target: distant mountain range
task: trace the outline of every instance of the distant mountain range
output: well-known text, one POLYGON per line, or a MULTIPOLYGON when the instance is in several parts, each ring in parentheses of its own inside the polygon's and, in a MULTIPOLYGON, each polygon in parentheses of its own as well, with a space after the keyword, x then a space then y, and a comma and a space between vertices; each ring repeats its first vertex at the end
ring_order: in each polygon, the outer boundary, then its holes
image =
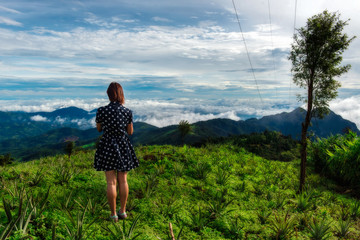
MULTIPOLYGON (((68 138, 74 138, 78 139, 78 145, 94 143, 100 135, 94 127, 94 119, 96 110, 88 111, 74 107, 69 107, 50 112, 38 112, 34 113, 18 112, 0 112, 0 154, 10 153, 18 159, 27 160, 41 156, 63 152, 64 141, 68 138)), ((243 134, 249 134, 255 132, 262 132, 266 130, 280 132, 286 136, 290 135, 295 139, 299 139, 301 131, 301 122, 304 120, 305 112, 302 108, 298 108, 293 111, 268 116, 258 119, 253 118, 245 120, 236 121, 228 119, 215 119, 206 121, 202 121, 192 124, 192 133, 186 136, 184 140, 186 144, 197 144, 205 141, 208 139, 243 134)), ((141 122, 134 122, 134 134, 131 138, 134 145, 169 144, 177 145, 182 143, 181 137, 176 125, 160 128, 141 122)), ((343 133, 347 128, 359 134, 359 130, 353 122, 346 120, 332 112, 323 119, 314 118, 310 130, 315 136, 322 137, 343 133)))

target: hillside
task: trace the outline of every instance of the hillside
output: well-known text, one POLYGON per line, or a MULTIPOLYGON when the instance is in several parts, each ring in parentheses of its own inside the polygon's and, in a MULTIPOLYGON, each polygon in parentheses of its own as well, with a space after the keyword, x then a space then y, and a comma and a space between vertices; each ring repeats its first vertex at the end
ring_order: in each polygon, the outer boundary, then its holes
MULTIPOLYGON (((0 156, 9 153, 16 158, 20 160, 27 160, 39 157, 62 152, 64 139, 74 136, 78 138, 77 145, 90 144, 94 144, 100 135, 92 126, 90 129, 81 129, 94 123, 94 111, 88 112, 77 108, 71 107, 57 110, 49 113, 42 112, 27 114, 20 112, 0 112, 0 129, 5 133, 0 136, 0 156), (44 121, 34 121, 30 119, 35 116, 37 116, 44 121)), ((185 137, 184 142, 191 145, 200 145, 210 140, 222 137, 268 131, 277 131, 285 135, 298 139, 301 131, 301 124, 304 118, 305 111, 299 108, 291 112, 287 113, 286 112, 265 117, 258 119, 252 119, 236 121, 228 119, 215 119, 197 122, 192 124, 192 133, 185 137)), ((134 122, 134 135, 130 137, 134 145, 144 145, 163 144, 180 145, 183 143, 177 125, 160 128, 141 122, 134 122)), ((313 119, 312 124, 309 131, 313 132, 314 136, 323 137, 344 133, 344 130, 349 129, 357 133, 360 133, 355 124, 330 111, 330 114, 323 119, 313 119)))
POLYGON ((136 152, 141 164, 136 170, 129 172, 128 180, 130 191, 127 207, 129 218, 122 223, 112 224, 109 220, 109 213, 106 201, 106 182, 103 173, 94 171, 92 167, 94 151, 80 152, 72 156, 71 161, 64 154, 24 163, 18 163, 0 168, 2 186, 0 192, 4 199, 0 203, 0 233, 9 233, 11 239, 29 238, 36 239, 50 239, 52 235, 57 239, 122 239, 129 234, 134 237, 140 234, 137 239, 169 239, 169 222, 173 227, 175 236, 184 240, 203 239, 219 240, 224 239, 277 239, 308 239, 314 236, 310 229, 323 224, 331 239, 338 239, 344 233, 349 239, 356 239, 360 234, 360 216, 359 201, 346 194, 337 193, 341 188, 309 171, 307 180, 309 189, 303 194, 296 194, 299 161, 288 162, 270 161, 249 153, 233 145, 226 144, 205 146, 201 148, 165 146, 148 146, 136 148, 136 152), (339 228, 349 221, 345 232, 339 228), (15 228, 5 230, 7 226, 15 228), (29 219, 28 226, 24 223, 29 219), (17 219, 18 213, 21 218, 17 219))
POLYGON ((2 134, 0 136, 0 142, 9 139, 21 139, 23 138, 37 136, 51 130, 66 127, 75 128, 85 130, 89 128, 93 128, 93 119, 95 116, 95 112, 89 112, 79 108, 73 107, 69 107, 56 110, 52 112, 33 112, 31 113, 18 111, 10 112, 6 112, 0 111, 0 130, 2 134))
MULTIPOLYGON (((306 112, 302 108, 298 108, 289 113, 285 112, 278 114, 263 117, 259 119, 252 118, 252 119, 236 121, 228 119, 214 119, 206 121, 202 121, 192 124, 193 132, 185 137, 185 143, 190 144, 194 144, 201 143, 210 138, 226 137, 228 136, 244 134, 248 134, 256 132, 262 132, 266 130, 271 131, 277 131, 286 136, 290 135, 294 139, 299 139, 301 132, 301 124, 303 121, 306 112)), ((312 118, 312 126, 308 129, 317 137, 327 137, 338 134, 343 134, 346 129, 349 129, 356 133, 360 133, 356 125, 352 122, 332 112, 323 119, 312 118)), ((160 128, 144 129, 144 131, 139 131, 134 133, 133 142, 136 144, 171 144, 178 145, 182 143, 179 132, 177 129, 177 125, 160 128)))

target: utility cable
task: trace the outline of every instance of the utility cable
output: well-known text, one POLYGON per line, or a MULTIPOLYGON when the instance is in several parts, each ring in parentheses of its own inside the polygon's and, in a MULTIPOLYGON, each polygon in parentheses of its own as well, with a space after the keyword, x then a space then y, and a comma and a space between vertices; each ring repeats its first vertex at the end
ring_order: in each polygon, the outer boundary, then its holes
POLYGON ((238 14, 234 1, 235 0, 232 0, 233 5, 236 15, 238 23, 241 33, 245 47, 248 59, 252 72, 253 77, 255 81, 259 97, 261 101, 262 105, 264 105, 263 102, 258 85, 254 70, 250 57, 247 46, 244 35, 242 29, 238 14))
MULTIPOLYGON (((270 30, 271 44, 272 62, 273 66, 274 78, 275 82, 277 82, 276 72, 276 68, 274 52, 274 46, 273 41, 272 26, 271 15, 270 0, 268 0, 268 8, 269 18, 270 30)), ((275 86, 276 96, 277 98, 277 89, 275 86)))
MULTIPOLYGON (((295 0, 295 6, 294 19, 293 34, 293 39, 294 39, 296 32, 296 25, 297 9, 297 0, 295 0)), ((289 90, 289 106, 291 103, 291 90, 292 92, 291 86, 291 82, 292 82, 290 79, 289 90)))

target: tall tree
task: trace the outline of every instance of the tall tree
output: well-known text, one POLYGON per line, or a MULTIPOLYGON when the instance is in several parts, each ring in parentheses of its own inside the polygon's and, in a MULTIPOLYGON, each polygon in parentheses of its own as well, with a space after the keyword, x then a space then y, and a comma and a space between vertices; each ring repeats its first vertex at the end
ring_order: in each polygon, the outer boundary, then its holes
POLYGON ((289 58, 292 62, 292 66, 293 80, 296 85, 307 90, 304 94, 298 96, 299 100, 304 102, 307 106, 307 110, 304 122, 302 123, 301 144, 301 161, 300 184, 299 191, 304 190, 306 170, 308 131, 312 117, 322 118, 329 113, 329 102, 337 97, 337 90, 341 84, 334 78, 340 76, 345 73, 350 69, 350 65, 341 65, 343 52, 347 49, 350 43, 355 37, 350 37, 343 31, 349 20, 345 21, 340 20, 340 13, 331 13, 325 11, 308 19, 305 27, 300 28, 294 36, 294 43, 292 44, 289 58))

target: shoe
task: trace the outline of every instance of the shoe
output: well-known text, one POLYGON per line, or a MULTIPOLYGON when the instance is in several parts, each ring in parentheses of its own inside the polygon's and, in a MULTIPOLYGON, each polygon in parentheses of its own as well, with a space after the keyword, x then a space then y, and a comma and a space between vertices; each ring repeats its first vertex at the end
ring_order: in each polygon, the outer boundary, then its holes
POLYGON ((122 213, 118 212, 118 218, 122 219, 126 219, 127 217, 127 216, 126 212, 122 213))
POLYGON ((118 222, 118 216, 116 215, 112 215, 114 216, 110 216, 110 219, 114 221, 114 222, 118 222))

